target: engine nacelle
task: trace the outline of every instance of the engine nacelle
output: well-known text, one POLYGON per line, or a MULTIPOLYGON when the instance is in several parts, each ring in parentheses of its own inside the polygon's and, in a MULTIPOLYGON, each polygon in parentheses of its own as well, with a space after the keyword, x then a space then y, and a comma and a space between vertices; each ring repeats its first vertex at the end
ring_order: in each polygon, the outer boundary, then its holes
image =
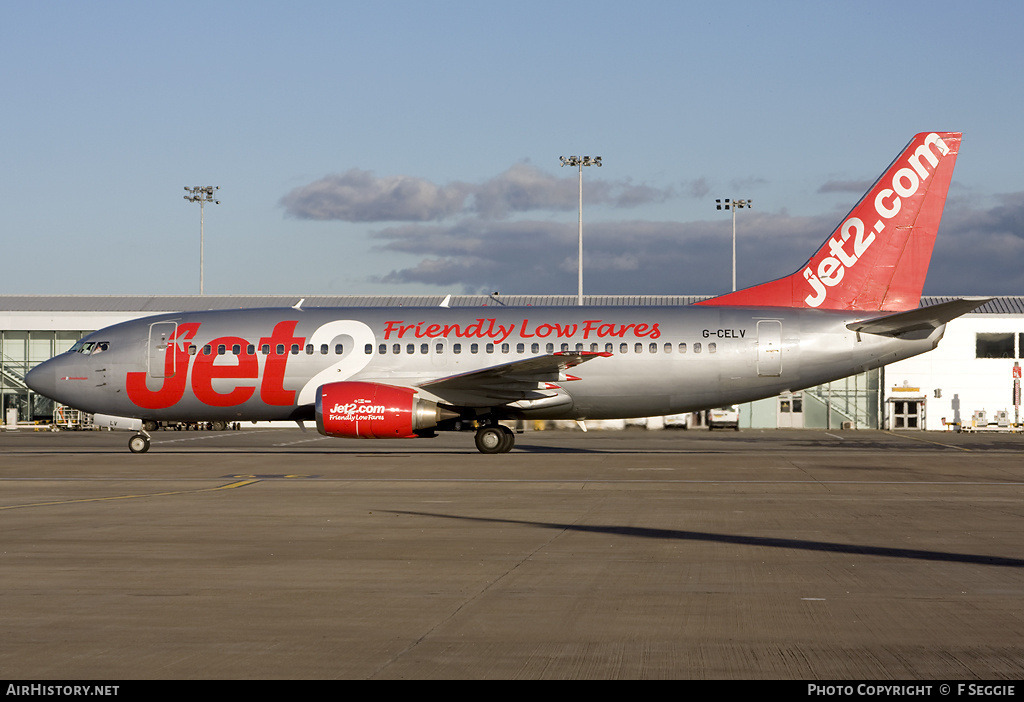
POLYGON ((323 385, 318 390, 316 395, 315 414, 318 432, 325 436, 355 438, 414 438, 418 436, 415 432, 432 428, 440 421, 443 411, 439 409, 436 402, 417 397, 415 391, 409 388, 366 382, 337 382, 323 385))

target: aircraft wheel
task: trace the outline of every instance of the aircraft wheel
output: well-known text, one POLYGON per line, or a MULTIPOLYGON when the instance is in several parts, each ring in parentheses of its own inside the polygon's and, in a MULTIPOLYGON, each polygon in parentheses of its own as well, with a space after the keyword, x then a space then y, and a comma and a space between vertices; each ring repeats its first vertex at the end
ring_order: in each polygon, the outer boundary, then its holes
POLYGON ((510 451, 513 447, 515 438, 513 432, 506 427, 499 425, 489 425, 481 428, 476 432, 475 440, 476 446, 481 453, 490 454, 504 453, 510 451))
POLYGON ((224 421, 217 420, 217 421, 212 422, 210 426, 211 430, 216 431, 224 431, 228 424, 224 421))
POLYGON ((129 448, 132 453, 144 453, 148 451, 150 447, 150 439, 142 434, 135 434, 129 440, 129 448))

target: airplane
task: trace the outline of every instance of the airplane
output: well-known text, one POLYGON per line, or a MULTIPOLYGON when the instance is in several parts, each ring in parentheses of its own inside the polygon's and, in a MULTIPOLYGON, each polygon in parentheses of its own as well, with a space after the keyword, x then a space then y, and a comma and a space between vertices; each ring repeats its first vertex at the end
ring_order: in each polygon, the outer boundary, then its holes
POLYGON ((809 260, 789 276, 692 304, 674 307, 447 307, 353 308, 268 308, 161 314, 111 326, 84 337, 68 351, 30 370, 25 381, 36 392, 76 409, 127 419, 111 422, 135 430, 128 449, 141 454, 150 448, 150 430, 160 422, 315 421, 320 434, 330 437, 375 439, 431 437, 442 431, 474 431, 476 448, 485 455, 509 452, 516 442, 509 421, 539 419, 593 420, 678 414, 747 402, 826 383, 932 350, 942 337, 947 322, 982 305, 991 298, 964 298, 920 309, 920 298, 962 135, 957 132, 923 132, 914 137, 809 260))

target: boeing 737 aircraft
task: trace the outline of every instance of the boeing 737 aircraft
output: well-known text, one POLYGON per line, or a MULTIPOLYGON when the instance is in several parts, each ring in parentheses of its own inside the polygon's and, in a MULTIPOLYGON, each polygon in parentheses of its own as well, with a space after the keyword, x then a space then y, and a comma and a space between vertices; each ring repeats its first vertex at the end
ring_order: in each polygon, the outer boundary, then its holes
POLYGON ((371 439, 429 437, 440 431, 475 431, 477 449, 486 454, 511 451, 515 433, 499 422, 524 419, 602 419, 668 415, 751 401, 822 384, 934 349, 948 321, 984 304, 985 299, 963 299, 920 309, 920 298, 962 134, 940 132, 917 134, 812 257, 794 273, 780 279, 683 307, 321 308, 250 309, 164 314, 119 324, 88 335, 67 352, 34 368, 25 380, 34 391, 80 410, 133 419, 129 450, 144 453, 151 443, 146 428, 162 421, 314 420, 324 436, 371 439))

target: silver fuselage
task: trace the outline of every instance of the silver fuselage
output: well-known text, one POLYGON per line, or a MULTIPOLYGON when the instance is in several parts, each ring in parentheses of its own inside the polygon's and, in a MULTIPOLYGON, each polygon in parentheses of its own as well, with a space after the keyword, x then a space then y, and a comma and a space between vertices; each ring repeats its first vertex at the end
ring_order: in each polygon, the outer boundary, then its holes
POLYGON ((421 396, 448 405, 512 418, 597 419, 654 416, 699 410, 758 399, 831 381, 928 351, 937 345, 945 326, 913 339, 854 332, 846 326, 872 314, 784 308, 687 307, 597 307, 365 308, 255 309, 165 314, 123 323, 90 334, 72 350, 40 365, 28 375, 29 386, 57 401, 89 412, 164 421, 310 420, 318 388, 327 383, 357 380, 417 388, 421 396), (539 379, 538 392, 493 401, 472 390, 431 385, 433 381, 536 357, 574 351, 605 353, 562 373, 539 379))

